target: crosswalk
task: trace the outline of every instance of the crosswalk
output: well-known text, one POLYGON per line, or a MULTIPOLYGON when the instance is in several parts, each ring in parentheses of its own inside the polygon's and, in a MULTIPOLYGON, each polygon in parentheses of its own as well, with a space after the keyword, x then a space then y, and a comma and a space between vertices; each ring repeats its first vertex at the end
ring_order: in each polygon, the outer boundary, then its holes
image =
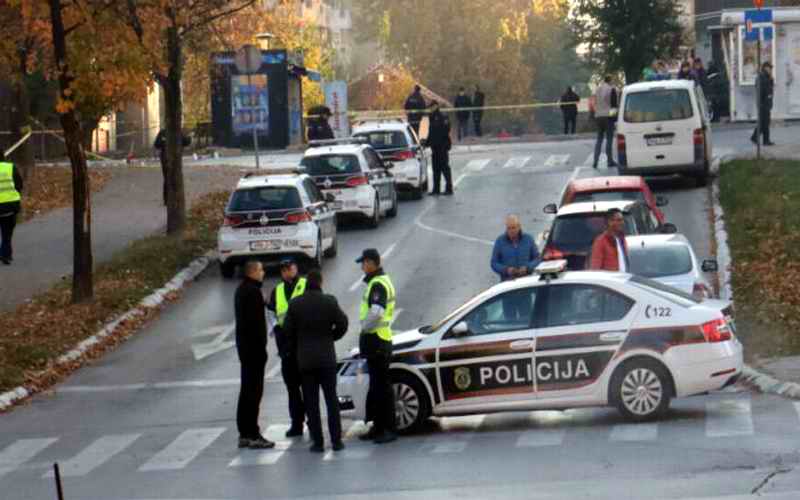
MULTIPOLYGON (((522 173, 543 172, 568 167, 585 166, 593 166, 594 157, 592 153, 581 163, 582 155, 578 158, 571 154, 556 154, 544 155, 537 155, 513 156, 506 158, 478 158, 467 161, 464 167, 464 172, 475 175, 482 173, 497 172, 513 172, 517 171, 522 173)), ((607 169, 607 159, 605 153, 599 157, 599 168, 607 169)))
MULTIPOLYGON (((428 434, 401 439, 398 445, 405 453, 435 456, 456 455, 496 443, 522 450, 530 448, 573 446, 585 439, 605 441, 609 446, 633 443, 653 444, 687 439, 694 443, 701 439, 740 443, 744 439, 765 434, 796 435, 800 427, 800 403, 787 403, 785 408, 756 410, 748 397, 731 396, 710 399, 691 408, 672 410, 677 414, 657 422, 627 423, 610 411, 594 410, 555 411, 443 418, 438 420, 438 429, 428 434), (782 425, 775 427, 774 415, 778 411, 787 417, 782 425), (759 428, 753 424, 761 415, 771 422, 759 428)), ((305 450, 309 440, 288 440, 283 437, 289 425, 275 424, 265 428, 265 436, 277 442, 276 448, 268 450, 235 450, 236 434, 234 427, 202 427, 186 429, 171 437, 155 429, 153 436, 143 433, 110 434, 90 439, 81 449, 71 436, 28 437, 0 443, 0 482, 13 478, 16 473, 28 473, 32 470, 43 478, 53 477, 48 465, 58 461, 63 478, 76 478, 100 473, 110 464, 122 465, 136 473, 161 473, 184 470, 206 453, 213 459, 225 461, 221 466, 231 468, 272 466, 280 463, 287 453, 297 449, 305 450)), ((356 438, 367 429, 362 422, 344 421, 344 439, 349 445, 340 453, 326 452, 322 458, 323 462, 369 459, 377 448, 356 438)))

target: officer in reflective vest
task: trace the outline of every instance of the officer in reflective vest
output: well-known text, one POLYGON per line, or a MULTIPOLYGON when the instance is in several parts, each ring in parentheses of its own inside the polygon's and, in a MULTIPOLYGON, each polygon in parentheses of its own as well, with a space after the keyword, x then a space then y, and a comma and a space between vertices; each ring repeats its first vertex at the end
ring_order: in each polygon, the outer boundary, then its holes
POLYGON ((305 420, 305 408, 301 388, 302 382, 294 347, 282 330, 287 312, 291 300, 304 294, 306 287, 306 278, 299 277, 297 263, 289 257, 280 262, 281 283, 276 286, 272 293, 267 306, 269 320, 268 324, 273 325, 272 331, 281 359, 281 366, 282 376, 287 389, 291 425, 285 437, 298 437, 303 435, 303 428, 305 420))
POLYGON ((389 374, 389 369, 392 352, 392 332, 391 325, 393 320, 396 298, 395 289, 389 277, 381 267, 381 257, 376 249, 366 249, 356 262, 360 264, 365 275, 364 281, 367 285, 360 307, 361 335, 359 340, 360 352, 367 362, 370 382, 366 405, 366 421, 374 421, 370 431, 359 438, 363 440, 371 440, 378 444, 386 443, 396 440, 395 402, 389 374))
POLYGON ((17 168, 11 163, 6 161, 2 151, 0 151, 0 262, 6 265, 10 265, 13 259, 12 250, 12 238, 16 223, 17 214, 19 213, 21 204, 21 193, 23 189, 23 180, 17 168))

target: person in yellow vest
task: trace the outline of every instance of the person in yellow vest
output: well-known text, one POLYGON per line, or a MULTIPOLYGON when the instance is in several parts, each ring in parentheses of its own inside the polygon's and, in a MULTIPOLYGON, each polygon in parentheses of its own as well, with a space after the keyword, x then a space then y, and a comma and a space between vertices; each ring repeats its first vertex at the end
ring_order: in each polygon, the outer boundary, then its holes
POLYGON ((0 150, 0 262, 9 266, 13 260, 12 243, 12 238, 21 204, 21 195, 23 188, 23 177, 13 163, 5 161, 5 156, 0 150))
POLYGON ((374 422, 371 429, 359 438, 362 440, 371 440, 378 444, 388 443, 397 439, 396 428, 394 395, 389 376, 389 370, 392 353, 392 328, 396 299, 395 289, 388 275, 382 270, 380 253, 375 249, 366 249, 357 260, 365 274, 364 281, 367 287, 362 298, 360 309, 361 332, 359 340, 360 353, 366 359, 369 373, 369 386, 366 404, 366 420, 374 422))
POLYGON ((305 410, 304 401, 301 389, 302 381, 293 344, 283 330, 286 316, 291 301, 305 293, 306 289, 306 279, 299 276, 297 263, 291 258, 285 258, 280 263, 281 282, 273 290, 267 305, 269 324, 273 326, 272 331, 281 361, 281 368, 282 376, 288 392, 288 400, 291 425, 286 433, 286 437, 298 437, 303 435, 305 416, 305 410))

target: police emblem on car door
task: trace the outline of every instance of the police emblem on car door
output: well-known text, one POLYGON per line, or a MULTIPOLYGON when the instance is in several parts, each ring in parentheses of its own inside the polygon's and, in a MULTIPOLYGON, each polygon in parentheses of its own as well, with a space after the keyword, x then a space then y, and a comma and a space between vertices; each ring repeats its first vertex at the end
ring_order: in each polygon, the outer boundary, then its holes
POLYGON ((534 343, 532 320, 536 306, 536 288, 529 288, 509 292, 489 299, 471 310, 443 336, 438 348, 437 381, 445 405, 471 404, 479 401, 529 399, 533 397, 535 380, 532 366, 534 343))

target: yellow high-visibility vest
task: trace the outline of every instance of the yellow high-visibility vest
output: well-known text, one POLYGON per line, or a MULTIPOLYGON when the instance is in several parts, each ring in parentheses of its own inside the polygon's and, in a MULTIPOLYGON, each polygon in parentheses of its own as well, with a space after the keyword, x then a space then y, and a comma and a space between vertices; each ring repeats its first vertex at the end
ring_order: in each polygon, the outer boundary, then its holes
POLYGON ((369 313, 369 298, 372 288, 376 283, 380 283, 387 291, 387 305, 385 309, 383 317, 377 327, 372 330, 363 332, 365 334, 370 334, 375 333, 383 340, 390 342, 392 341, 392 331, 391 326, 394 315, 396 296, 395 289, 390 279, 387 275, 379 275, 371 279, 363 296, 360 308, 360 320, 362 321, 366 319, 369 313))
POLYGON ((4 162, 0 162, 0 203, 7 203, 20 201, 21 199, 20 193, 16 190, 14 182, 13 173, 14 168, 12 163, 4 162))

